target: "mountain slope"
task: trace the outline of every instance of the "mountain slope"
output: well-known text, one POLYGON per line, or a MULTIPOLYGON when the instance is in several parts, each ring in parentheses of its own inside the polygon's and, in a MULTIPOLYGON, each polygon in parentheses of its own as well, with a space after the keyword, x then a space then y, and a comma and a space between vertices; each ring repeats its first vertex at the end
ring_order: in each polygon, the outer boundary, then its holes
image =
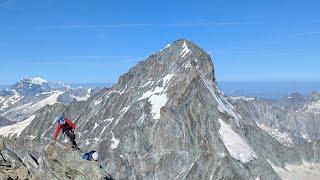
POLYGON ((253 99, 233 98, 232 101, 236 106, 237 110, 247 119, 254 121, 256 121, 260 128, 267 132, 276 138, 282 143, 290 146, 302 144, 307 142, 311 142, 320 139, 320 125, 318 121, 320 117, 320 93, 314 93, 307 97, 294 93, 292 95, 279 100, 272 100, 274 101, 259 99, 253 99))

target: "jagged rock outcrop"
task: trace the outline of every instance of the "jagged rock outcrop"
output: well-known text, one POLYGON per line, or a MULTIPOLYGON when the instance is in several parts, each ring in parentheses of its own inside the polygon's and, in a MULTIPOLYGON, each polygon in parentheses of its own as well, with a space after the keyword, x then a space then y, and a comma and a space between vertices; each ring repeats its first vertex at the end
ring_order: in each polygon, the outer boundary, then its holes
POLYGON ((32 180, 47 179, 57 180, 64 179, 72 179, 76 180, 89 179, 104 179, 110 176, 106 172, 102 167, 99 162, 93 162, 80 159, 82 155, 76 151, 73 151, 65 147, 64 145, 55 143, 51 143, 45 146, 38 154, 34 155, 34 152, 30 151, 23 150, 16 146, 15 141, 11 140, 0 139, 0 179, 28 179, 32 180))

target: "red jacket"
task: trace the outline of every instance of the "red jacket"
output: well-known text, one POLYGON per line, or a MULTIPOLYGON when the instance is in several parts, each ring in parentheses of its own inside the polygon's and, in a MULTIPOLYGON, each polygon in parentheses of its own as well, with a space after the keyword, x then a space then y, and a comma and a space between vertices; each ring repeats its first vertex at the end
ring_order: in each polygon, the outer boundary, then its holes
MULTIPOLYGON (((75 130, 76 126, 72 121, 66 118, 65 119, 65 124, 64 126, 68 127, 66 128, 71 128, 71 130, 75 130)), ((58 123, 58 124, 55 129, 53 138, 55 139, 53 140, 57 140, 58 135, 63 127, 62 125, 58 123)))

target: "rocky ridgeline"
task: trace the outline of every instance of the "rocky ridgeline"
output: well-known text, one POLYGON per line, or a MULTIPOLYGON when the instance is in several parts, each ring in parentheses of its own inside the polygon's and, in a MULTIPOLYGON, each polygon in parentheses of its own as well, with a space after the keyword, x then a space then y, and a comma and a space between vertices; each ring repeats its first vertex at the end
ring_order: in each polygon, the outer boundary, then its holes
POLYGON ((85 151, 95 149, 99 152, 103 166, 109 173, 117 179, 244 179, 248 180, 267 179, 280 179, 284 176, 283 172, 287 164, 300 165, 307 161, 318 163, 318 146, 313 143, 299 149, 284 145, 257 126, 254 120, 249 119, 238 113, 235 107, 230 103, 217 86, 214 74, 214 68, 210 56, 202 49, 188 40, 181 39, 174 42, 137 65, 121 76, 117 84, 110 88, 102 90, 101 92, 85 101, 72 103, 68 106, 57 104, 40 109, 35 115, 34 119, 18 138, 18 143, 27 142, 24 148, 42 154, 36 150, 51 142, 55 125, 54 118, 61 114, 74 120, 77 126, 76 133, 80 148, 85 151))
POLYGON ((305 97, 299 94, 295 93, 280 100, 248 99, 249 98, 232 98, 231 101, 244 118, 256 122, 261 128, 284 144, 291 146, 299 146, 308 142, 316 141, 320 139, 320 125, 319 121, 320 117, 320 93, 314 93, 309 96, 305 97))

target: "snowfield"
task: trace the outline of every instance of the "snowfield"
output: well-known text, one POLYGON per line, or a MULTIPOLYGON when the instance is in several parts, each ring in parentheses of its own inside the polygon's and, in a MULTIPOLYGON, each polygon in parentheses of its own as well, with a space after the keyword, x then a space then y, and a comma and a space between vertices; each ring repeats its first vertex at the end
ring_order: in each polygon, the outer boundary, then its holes
POLYGON ((242 137, 232 130, 231 126, 225 123, 223 120, 219 119, 219 122, 221 126, 219 130, 219 135, 226 147, 231 156, 243 163, 247 163, 257 157, 255 153, 252 149, 242 137))
POLYGON ((35 115, 32 115, 31 117, 23 121, 13 125, 5 126, 0 128, 0 136, 3 136, 8 137, 12 136, 16 134, 19 136, 22 131, 35 119, 35 115))
POLYGON ((153 90, 155 91, 148 91, 143 94, 138 100, 148 99, 148 100, 152 106, 151 113, 152 114, 154 119, 160 119, 160 111, 161 109, 167 102, 168 101, 165 87, 167 86, 169 82, 174 76, 174 74, 169 74, 160 80, 161 81, 162 79, 162 87, 157 87, 153 90))

